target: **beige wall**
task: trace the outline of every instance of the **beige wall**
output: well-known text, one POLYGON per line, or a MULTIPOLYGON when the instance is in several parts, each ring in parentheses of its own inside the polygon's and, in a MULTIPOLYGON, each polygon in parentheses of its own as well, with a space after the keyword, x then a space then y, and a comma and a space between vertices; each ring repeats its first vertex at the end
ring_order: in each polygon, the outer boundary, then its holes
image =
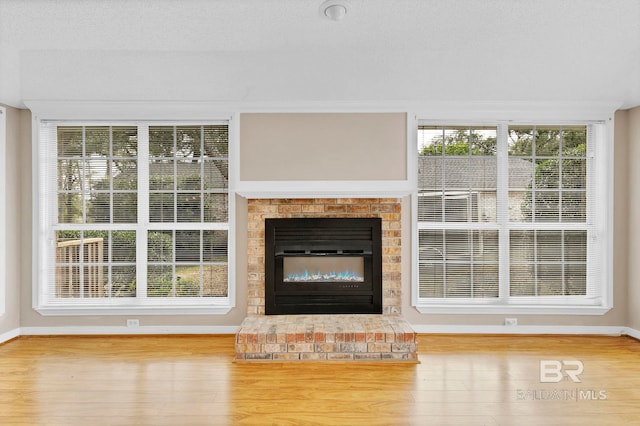
MULTIPOLYGON (((634 235, 640 235, 640 193, 632 189, 640 184, 640 168, 630 167, 629 161, 640 160, 640 107, 632 111, 621 111, 616 114, 615 160, 614 297, 615 308, 603 316, 585 316, 517 315, 520 325, 534 325, 631 326, 640 330, 640 290, 637 284, 627 290, 627 281, 636 282, 640 279, 640 262, 626 262, 640 255, 640 243, 635 242, 634 235), (627 225, 629 216, 634 219, 627 225)), ((301 162, 312 168, 315 179, 375 180, 404 179, 406 174, 406 114, 393 114, 375 122, 391 123, 400 135, 385 135, 384 155, 380 155, 380 140, 372 144, 371 135, 359 127, 371 125, 366 114, 349 114, 345 117, 333 114, 313 118, 311 129, 330 126, 334 118, 349 128, 349 140, 343 140, 342 144, 353 145, 358 149, 347 149, 345 157, 352 159, 362 151, 368 152, 363 164, 343 170, 341 162, 332 163, 330 159, 341 157, 339 152, 345 147, 323 144, 324 150, 313 151, 315 157, 340 166, 340 174, 325 175, 326 170, 309 162, 309 155, 298 147, 299 139, 292 137, 286 138, 286 162, 279 165, 301 162), (350 116, 353 120, 350 125, 345 124, 350 116)), ((19 190, 10 193, 19 209, 10 209, 9 216, 15 220, 9 247, 21 247, 19 259, 16 250, 7 265, 21 264, 21 270, 10 272, 22 286, 20 326, 26 327, 75 326, 123 326, 127 316, 103 316, 43 317, 31 309, 31 158, 30 113, 22 112, 20 143, 14 142, 7 163, 12 165, 12 172, 18 180, 19 190)), ((301 133, 301 115, 242 114, 241 136, 250 138, 241 142, 242 179, 263 180, 304 179, 300 167, 276 171, 262 155, 279 162, 274 156, 281 136, 288 127, 285 115, 293 118, 298 134, 314 134, 313 130, 301 133), (272 138, 264 145, 256 136, 259 129, 272 138), (251 147, 261 147, 260 155, 246 150, 251 147)), ((240 324, 246 313, 247 271, 247 206, 246 199, 238 196, 236 200, 237 233, 236 237, 237 307, 225 316, 186 315, 138 316, 142 325, 179 326, 235 326, 240 324)), ((421 315, 411 305, 411 262, 410 197, 403 197, 403 246, 402 313, 413 324, 436 325, 498 325, 503 323, 504 315, 421 315)), ((9 307, 15 315, 16 307, 9 307)))
POLYGON ((240 125, 240 178, 247 181, 318 180, 405 180, 407 175, 406 160, 406 113, 336 113, 252 114, 241 114, 240 125))
POLYGON ((628 326, 636 330, 640 330, 640 207, 640 169, 638 165, 640 161, 640 106, 628 111, 628 138, 629 144, 627 160, 627 165, 629 172, 627 180, 628 184, 628 232, 629 238, 628 253, 628 301, 628 326))
POLYGON ((6 121, 7 128, 6 141, 6 185, 4 189, 6 193, 6 307, 4 315, 0 316, 0 334, 12 331, 20 327, 20 309, 21 271, 19 266, 21 261, 20 252, 22 237, 20 230, 21 216, 21 197, 20 182, 21 166, 20 162, 16 161, 21 143, 25 140, 24 116, 29 115, 27 111, 6 107, 7 116, 6 121))

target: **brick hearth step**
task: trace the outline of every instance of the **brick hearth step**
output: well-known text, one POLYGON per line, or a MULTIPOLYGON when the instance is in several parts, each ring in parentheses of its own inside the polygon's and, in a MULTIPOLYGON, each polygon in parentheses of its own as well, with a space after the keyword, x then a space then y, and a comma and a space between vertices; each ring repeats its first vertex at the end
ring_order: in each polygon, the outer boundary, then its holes
POLYGON ((409 324, 400 315, 341 314, 343 315, 277 315, 269 316, 261 315, 249 316, 243 322, 236 336, 236 361, 263 361, 324 360, 335 361, 358 360, 372 360, 417 362, 417 351, 416 334, 409 324))

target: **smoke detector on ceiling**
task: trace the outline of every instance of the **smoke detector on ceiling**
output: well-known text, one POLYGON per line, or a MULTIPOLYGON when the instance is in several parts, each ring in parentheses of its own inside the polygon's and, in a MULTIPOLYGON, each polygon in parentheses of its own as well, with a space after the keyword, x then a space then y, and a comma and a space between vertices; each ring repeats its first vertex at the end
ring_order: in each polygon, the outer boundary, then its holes
POLYGON ((343 20, 349 10, 349 4, 344 0, 325 0, 320 6, 319 11, 320 15, 325 18, 335 21, 343 20))

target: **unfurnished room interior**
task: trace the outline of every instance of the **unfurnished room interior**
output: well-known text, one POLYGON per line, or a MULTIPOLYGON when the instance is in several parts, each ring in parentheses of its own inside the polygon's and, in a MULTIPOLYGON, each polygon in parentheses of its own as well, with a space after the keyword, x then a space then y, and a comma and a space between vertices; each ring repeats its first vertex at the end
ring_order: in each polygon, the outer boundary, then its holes
POLYGON ((0 0, 0 425, 640 425, 640 225, 640 137, 640 2, 634 0, 151 0, 0 0))

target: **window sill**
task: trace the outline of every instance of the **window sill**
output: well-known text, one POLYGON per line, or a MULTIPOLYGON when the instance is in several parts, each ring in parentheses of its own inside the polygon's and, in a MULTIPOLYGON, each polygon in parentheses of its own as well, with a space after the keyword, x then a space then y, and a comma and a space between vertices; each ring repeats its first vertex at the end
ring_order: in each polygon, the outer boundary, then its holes
POLYGON ((542 305, 465 305, 445 305, 419 304, 414 307, 422 314, 502 314, 539 315, 603 315, 612 309, 610 306, 592 306, 542 305))
POLYGON ((33 308, 39 313, 44 316, 70 316, 123 315, 226 315, 235 306, 229 305, 193 305, 171 306, 164 305, 144 306, 111 306, 98 305, 70 306, 39 306, 33 308))

